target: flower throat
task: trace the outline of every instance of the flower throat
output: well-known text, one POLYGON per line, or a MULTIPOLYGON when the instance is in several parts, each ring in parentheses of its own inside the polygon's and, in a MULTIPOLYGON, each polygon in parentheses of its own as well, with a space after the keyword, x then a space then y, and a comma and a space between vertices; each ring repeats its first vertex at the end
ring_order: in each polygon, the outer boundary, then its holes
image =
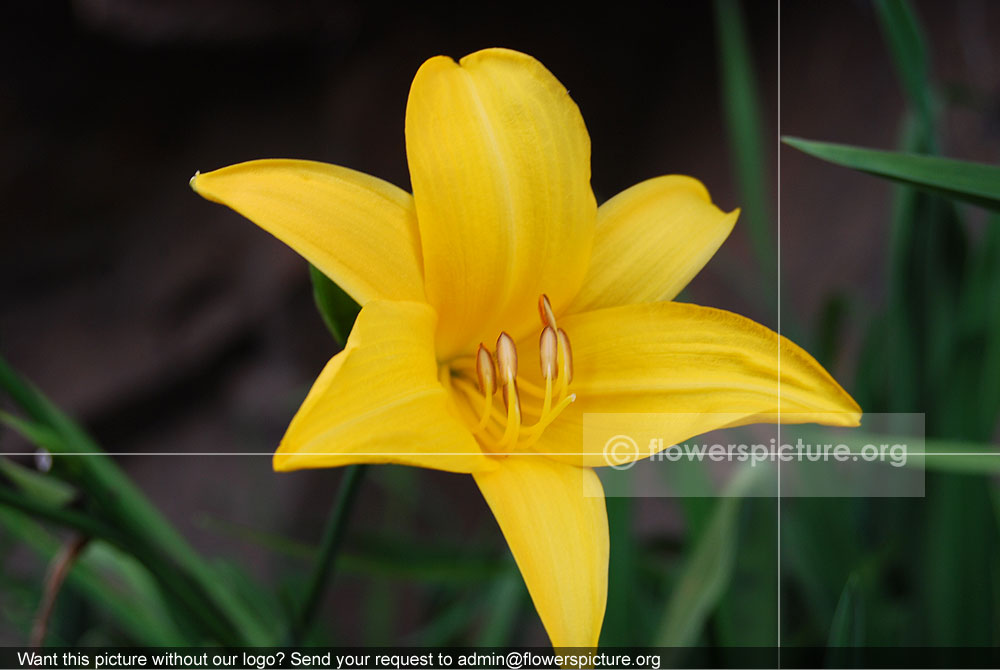
POLYGON ((477 412, 479 417, 472 427, 473 434, 487 450, 498 453, 522 450, 532 446, 563 410, 576 400, 576 395, 567 391, 573 376, 572 351, 567 333, 558 326, 548 298, 544 294, 539 297, 538 306, 543 327, 539 341, 539 357, 543 386, 518 376, 518 357, 514 340, 505 332, 500 333, 493 353, 481 342, 474 358, 469 356, 458 359, 451 366, 442 368, 442 381, 453 388, 468 401, 468 413, 472 423, 477 412), (503 410, 493 400, 499 390, 502 396, 503 410), (525 425, 525 414, 536 416, 534 423, 525 425), (471 379, 475 369, 475 384, 471 379))

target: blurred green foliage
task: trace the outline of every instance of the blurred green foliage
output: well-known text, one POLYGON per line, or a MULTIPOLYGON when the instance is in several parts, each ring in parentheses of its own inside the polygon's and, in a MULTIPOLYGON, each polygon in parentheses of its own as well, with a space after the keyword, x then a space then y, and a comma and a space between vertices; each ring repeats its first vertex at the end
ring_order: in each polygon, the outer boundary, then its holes
MULTIPOLYGON (((739 663, 726 655, 729 646, 809 645, 829 647, 829 664, 851 664, 851 646, 1000 644, 1000 495, 994 477, 1000 470, 994 439, 1000 408, 1000 221, 995 214, 984 231, 971 231, 960 201, 996 209, 1000 198, 999 168, 940 158, 939 118, 942 101, 930 76, 930 57, 914 10, 903 0, 879 0, 875 11, 907 105, 898 153, 788 138, 787 143, 816 157, 896 182, 892 219, 886 226, 890 252, 885 305, 862 305, 842 294, 828 296, 817 323, 803 334, 824 364, 842 360, 841 344, 848 328, 865 328, 852 393, 867 412, 926 412, 927 450, 942 455, 926 457, 927 495, 922 499, 742 498, 738 489, 726 496, 677 499, 685 524, 683 542, 671 537, 636 541, 634 499, 607 499, 612 544, 608 608, 602 645, 714 645, 714 661, 739 663)), ((19 414, 0 414, 0 421, 55 457, 48 473, 0 459, 0 558, 12 545, 29 548, 44 562, 55 558, 69 531, 92 539, 69 573, 65 603, 47 641, 74 644, 85 627, 91 641, 151 644, 346 642, 327 626, 313 626, 332 571, 368 578, 361 618, 370 644, 391 641, 395 584, 419 587, 430 610, 428 622, 399 643, 503 645, 523 640, 525 621, 536 621, 513 560, 474 538, 460 546, 429 546, 412 537, 384 537, 347 526, 361 470, 349 470, 317 546, 207 519, 205 525, 283 556, 293 568, 277 587, 259 583, 234 562, 210 561, 198 554, 108 456, 91 438, 0 358, 0 386, 16 404, 19 414), (88 627, 72 621, 74 598, 95 613, 88 627), (346 532, 352 534, 351 552, 339 552, 346 532)), ((777 252, 760 107, 740 5, 734 0, 715 0, 721 93, 758 273, 777 278, 777 252)), ((359 308, 338 286, 311 267, 316 304, 333 336, 343 345, 359 308)), ((0 575, 2 615, 27 635, 42 586, 0 575)), ((385 484, 388 519, 403 519, 420 494, 408 469, 385 467, 367 481, 385 484)))

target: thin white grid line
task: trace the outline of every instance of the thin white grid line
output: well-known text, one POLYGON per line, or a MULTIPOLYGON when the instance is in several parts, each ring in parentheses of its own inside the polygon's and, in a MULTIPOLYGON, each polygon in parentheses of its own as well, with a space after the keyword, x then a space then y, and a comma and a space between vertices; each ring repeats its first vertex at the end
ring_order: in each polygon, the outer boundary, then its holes
MULTIPOLYGON (((776 288, 777 292, 778 373, 777 426, 777 442, 781 445, 781 396, 782 392, 781 375, 781 217, 781 0, 777 0, 777 19, 776 110, 777 120, 776 133, 777 169, 776 192, 777 197, 776 210, 777 240, 776 250, 777 268, 776 288)), ((776 499, 777 519, 777 553, 776 558, 777 566, 777 604, 776 608, 777 626, 777 666, 781 668, 781 460, 777 465, 777 495, 776 499)))

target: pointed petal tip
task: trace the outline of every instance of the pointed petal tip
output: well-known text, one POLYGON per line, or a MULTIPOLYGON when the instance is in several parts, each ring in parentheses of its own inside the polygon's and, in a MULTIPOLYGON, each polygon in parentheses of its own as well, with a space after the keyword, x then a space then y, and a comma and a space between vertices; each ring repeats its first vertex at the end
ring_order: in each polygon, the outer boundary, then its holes
POLYGON ((280 446, 279 451, 274 454, 272 458, 272 469, 276 472, 289 472, 294 470, 297 468, 292 467, 290 463, 292 459, 286 454, 280 453, 280 446))

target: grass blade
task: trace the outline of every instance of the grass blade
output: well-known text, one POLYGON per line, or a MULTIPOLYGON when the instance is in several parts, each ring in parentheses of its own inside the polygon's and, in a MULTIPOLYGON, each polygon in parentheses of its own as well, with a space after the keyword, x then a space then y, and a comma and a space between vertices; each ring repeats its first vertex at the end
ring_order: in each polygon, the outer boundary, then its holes
POLYGON ((933 134, 934 124, 933 90, 930 84, 928 51, 921 27, 912 8, 906 0, 876 0, 875 5, 880 25, 895 66, 902 89, 918 119, 925 150, 934 152, 935 142, 933 134))
MULTIPOLYGON (((24 380, 0 356, 0 385, 32 420, 23 425, 39 425, 45 428, 44 435, 56 435, 59 441, 53 445, 53 472, 59 472, 93 499, 101 513, 100 525, 113 526, 115 535, 122 539, 118 544, 127 550, 139 552, 163 571, 157 575, 170 580, 184 592, 190 605, 201 599, 200 612, 220 635, 220 641, 264 644, 270 640, 265 627, 251 616, 237 598, 229 592, 212 569, 127 476, 85 432, 36 388, 24 380), (59 454, 74 454, 62 459, 59 454), (86 457, 80 454, 99 454, 86 457)), ((0 490, 11 504, 34 504, 27 500, 0 490)), ((65 510, 56 510, 56 514, 65 514, 65 510)))
POLYGON ((726 591, 732 577, 738 541, 737 523, 743 496, 764 472, 764 468, 747 468, 737 474, 722 498, 718 500, 712 517, 686 561, 668 604, 652 646, 665 647, 681 647, 694 646, 707 618, 726 591))
POLYGON ((768 163, 763 144, 764 134, 757 88, 741 10, 736 0, 715 0, 716 27, 721 71, 723 105, 739 190, 751 243, 760 271, 770 278, 764 285, 773 285, 777 274, 776 234, 772 227, 774 219, 769 199, 770 191, 766 178, 768 163))
MULTIPOLYGON (((93 542, 74 565, 67 577, 67 584, 85 597, 98 609, 109 615, 136 644, 151 646, 182 646, 190 641, 185 639, 171 619, 149 574, 132 558, 115 550, 102 542, 93 542), (108 574, 115 578, 109 581, 108 574)), ((0 508, 0 526, 31 548, 46 562, 60 550, 60 541, 25 514, 9 508, 0 508)))
POLYGON ((785 143, 810 155, 835 164, 967 202, 989 209, 1000 211, 1000 167, 990 165, 924 155, 893 152, 784 136, 785 143))
POLYGON ((292 632, 292 636, 296 643, 300 643, 312 623, 317 612, 337 554, 342 543, 347 524, 365 469, 365 465, 354 465, 346 467, 323 537, 308 588, 292 632))

